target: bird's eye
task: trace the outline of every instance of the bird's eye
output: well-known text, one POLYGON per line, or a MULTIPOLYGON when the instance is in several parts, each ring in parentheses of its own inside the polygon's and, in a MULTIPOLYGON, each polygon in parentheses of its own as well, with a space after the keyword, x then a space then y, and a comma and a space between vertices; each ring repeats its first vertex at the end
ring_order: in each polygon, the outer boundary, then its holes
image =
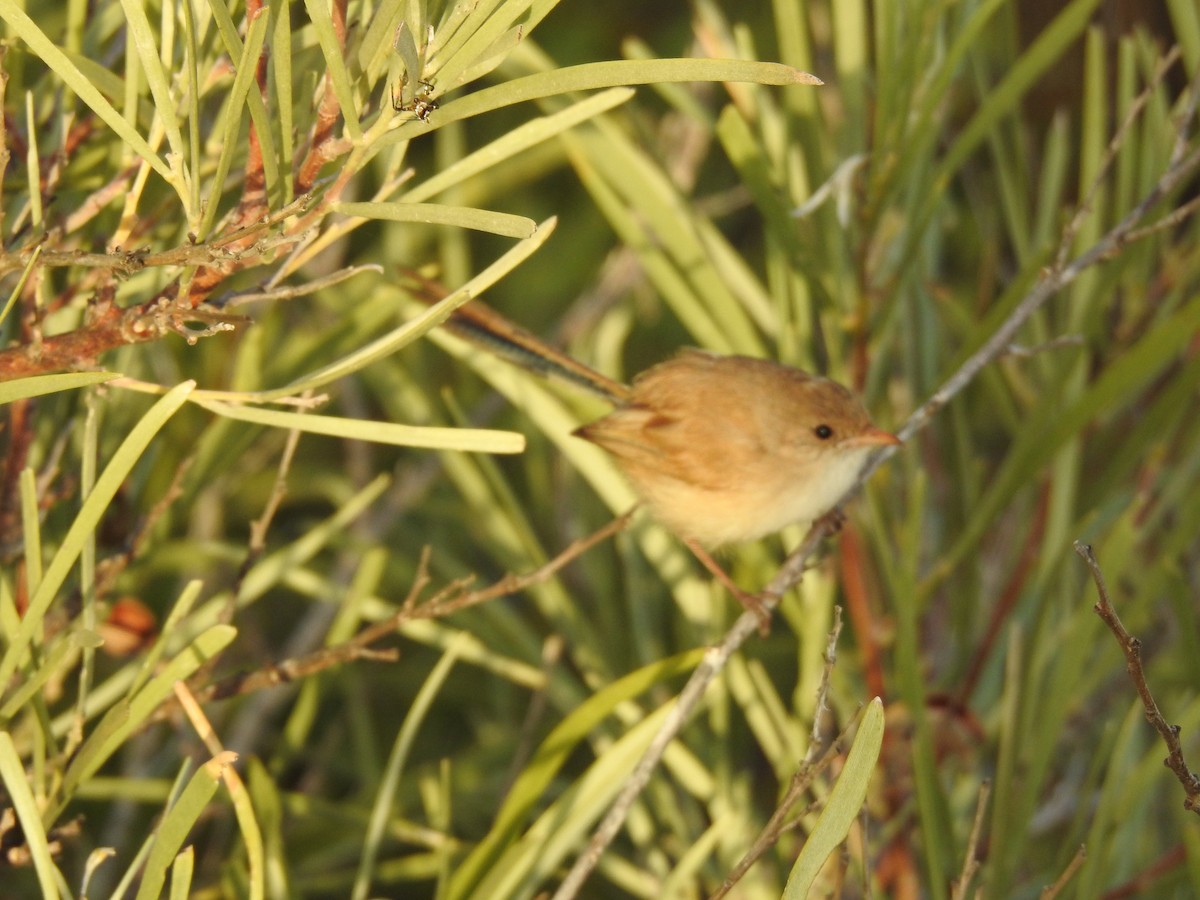
POLYGON ((834 433, 832 428, 826 424, 822 424, 817 426, 814 430, 815 435, 821 440, 827 440, 832 437, 834 433))

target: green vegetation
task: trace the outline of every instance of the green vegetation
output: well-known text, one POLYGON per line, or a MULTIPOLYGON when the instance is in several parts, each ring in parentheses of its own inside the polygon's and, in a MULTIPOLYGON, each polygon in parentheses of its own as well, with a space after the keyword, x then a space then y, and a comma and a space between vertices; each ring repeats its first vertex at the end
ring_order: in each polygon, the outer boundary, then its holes
MULTIPOLYGON (((0 364, 0 892, 6 896, 528 898, 557 888, 673 708, 676 696, 742 611, 673 537, 639 514, 614 537, 570 549, 632 505, 632 494, 601 451, 569 435, 603 406, 471 347, 440 326, 458 307, 481 298, 607 375, 623 379, 685 345, 777 358, 855 386, 880 425, 912 436, 876 473, 773 620, 731 654, 649 779, 580 897, 709 897, 755 847, 736 897, 825 896, 1032 898, 1061 877, 1055 897, 1200 896, 1200 831, 1132 685, 1120 646, 1092 609, 1098 591, 1072 542, 1092 543, 1119 616, 1141 643, 1148 684, 1193 762, 1200 732, 1200 236, 1193 212, 1200 156, 1200 17, 1192 0, 1165 0, 1159 17, 1118 32, 1093 0, 1066 1, 1039 27, 1023 29, 1017 2, 809 2, 585 5, 534 0, 467 3, 61 4, 50 10, 3 0, 0 364), (946 404, 914 413, 967 362, 946 404), (847 618, 828 674, 826 656, 839 605, 847 618), (971 837, 983 782, 991 794, 971 837)), ((722 557, 739 585, 765 586, 804 533, 799 528, 722 557)))

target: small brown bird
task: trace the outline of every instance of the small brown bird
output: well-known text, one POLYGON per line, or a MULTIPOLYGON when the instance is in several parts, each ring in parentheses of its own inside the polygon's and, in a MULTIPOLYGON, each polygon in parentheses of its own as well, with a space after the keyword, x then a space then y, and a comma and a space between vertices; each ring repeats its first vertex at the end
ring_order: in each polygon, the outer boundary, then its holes
POLYGON ((900 439, 874 425, 858 397, 837 382, 768 360, 688 349, 638 375, 630 386, 611 380, 552 347, 479 302, 458 309, 446 325, 461 335, 524 367, 570 381, 600 395, 614 405, 614 411, 574 432, 608 451, 654 517, 688 544, 699 560, 749 608, 762 613, 760 600, 740 589, 704 549, 755 540, 792 524, 813 522, 830 511, 851 486, 870 453, 879 447, 900 444, 900 439))
POLYGON ((637 375, 626 398, 611 413, 574 432, 610 452, 654 517, 679 536, 709 548, 761 538, 793 523, 813 521, 828 512, 850 487, 872 449, 900 443, 895 436, 874 426, 859 399, 841 384, 778 363, 741 356, 726 356, 690 349, 637 375))

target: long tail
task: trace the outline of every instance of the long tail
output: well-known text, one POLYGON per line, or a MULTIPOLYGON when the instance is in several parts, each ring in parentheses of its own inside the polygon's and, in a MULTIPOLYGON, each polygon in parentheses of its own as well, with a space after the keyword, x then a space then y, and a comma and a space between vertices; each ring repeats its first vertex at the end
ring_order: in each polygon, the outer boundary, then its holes
MULTIPOLYGON (((544 377, 553 377, 587 390, 618 406, 630 397, 630 388, 594 370, 555 348, 478 300, 473 300, 456 311, 444 325, 458 336, 522 368, 544 377)), ((445 289, 433 281, 411 272, 404 273, 417 285, 413 292, 418 298, 432 303, 447 295, 445 289)))

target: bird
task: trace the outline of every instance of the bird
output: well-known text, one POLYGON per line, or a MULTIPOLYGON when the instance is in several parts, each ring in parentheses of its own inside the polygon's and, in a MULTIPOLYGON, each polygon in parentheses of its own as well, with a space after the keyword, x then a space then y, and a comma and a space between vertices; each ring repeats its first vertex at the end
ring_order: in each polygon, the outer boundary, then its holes
POLYGON ((708 552, 763 538, 793 524, 811 523, 832 512, 858 477, 872 451, 902 443, 895 435, 875 425, 858 395, 836 381, 772 360, 688 348, 638 374, 628 385, 605 376, 551 346, 477 300, 456 310, 446 324, 453 332, 525 368, 582 386, 614 405, 612 411, 572 433, 606 450, 653 518, 683 540, 697 558, 743 605, 763 616, 761 598, 740 588, 708 552))
POLYGON ((757 540, 792 524, 814 521, 831 510, 852 486, 872 450, 901 442, 892 434, 874 425, 861 400, 841 383, 769 360, 689 348, 639 374, 612 412, 574 432, 609 452, 653 517, 680 537, 709 549, 757 540))

